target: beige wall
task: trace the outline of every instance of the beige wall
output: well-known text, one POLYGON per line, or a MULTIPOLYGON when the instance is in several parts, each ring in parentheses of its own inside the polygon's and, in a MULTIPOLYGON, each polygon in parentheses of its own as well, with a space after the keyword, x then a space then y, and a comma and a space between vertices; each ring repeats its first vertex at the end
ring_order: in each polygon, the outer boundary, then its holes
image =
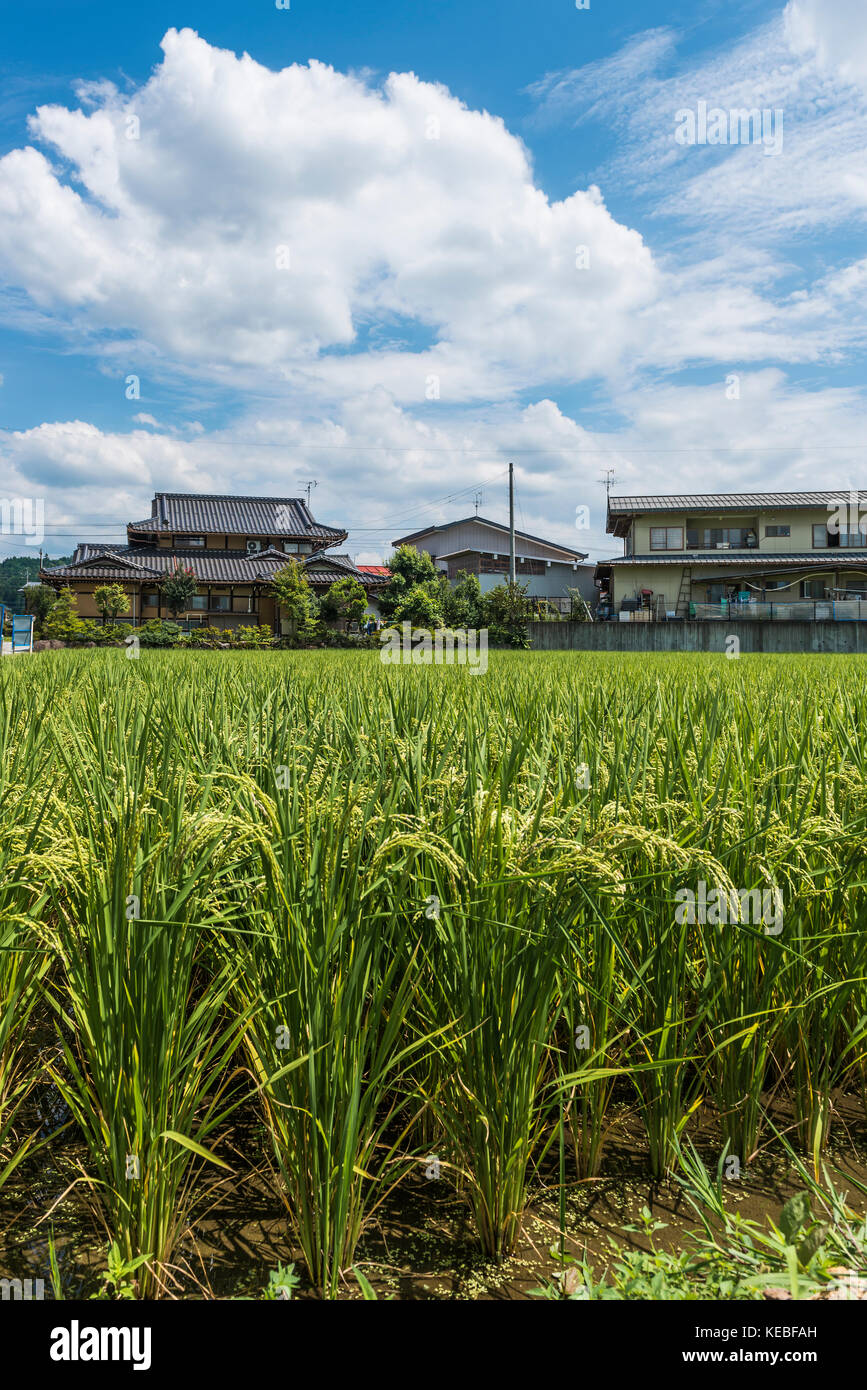
POLYGON ((648 515, 636 518, 633 524, 633 554, 650 554, 650 527, 679 527, 683 529, 684 548, 686 548, 686 531, 688 523, 704 527, 753 527, 758 535, 758 544, 743 553, 782 554, 796 552, 815 552, 812 536, 813 524, 826 525, 834 513, 826 508, 808 509, 781 509, 776 510, 748 511, 733 513, 673 513, 648 515), (769 525, 790 525, 790 537, 765 537, 765 528, 769 525))
MULTIPOLYGON (((133 616, 143 616, 145 620, 159 616, 165 618, 169 616, 165 604, 142 606, 142 598, 137 585, 122 585, 130 597, 128 612, 117 617, 118 622, 131 621, 133 616)), ((72 582, 68 585, 76 595, 76 612, 80 618, 101 620, 101 616, 93 597, 94 589, 100 586, 91 581, 72 582)), ((254 591, 251 585, 231 586, 233 593, 233 608, 229 611, 237 617, 247 615, 249 597, 254 591)), ((199 610, 190 609, 180 617, 185 618, 200 617, 218 627, 224 615, 220 613, 204 614, 199 610)), ((260 621, 269 622, 273 619, 273 601, 268 601, 264 595, 259 598, 260 614, 266 602, 270 602, 271 618, 257 618, 252 614, 249 618, 250 622, 260 621)), ((228 594, 230 586, 212 584, 211 589, 216 594, 228 594)), ((209 586, 201 583, 198 593, 206 593, 209 586)))
MULTIPOLYGON (((102 616, 94 601, 93 594, 95 588, 114 581, 101 581, 100 585, 92 582, 84 583, 73 582, 60 586, 70 588, 76 594, 76 604, 75 611, 80 618, 101 621, 102 616)), ((139 597, 137 593, 132 594, 132 585, 122 585, 130 600, 127 612, 117 617, 116 622, 131 621, 133 611, 138 615, 139 607, 139 597)))
POLYGON ((667 609, 675 609, 683 565, 652 566, 648 565, 630 566, 614 565, 612 569, 612 593, 615 609, 619 609, 621 599, 637 597, 639 590, 643 588, 651 589, 654 594, 654 604, 657 594, 664 594, 667 609))
MULTIPOLYGON (((236 623, 245 619, 250 623, 263 623, 275 628, 276 622, 275 599, 262 591, 258 596, 258 614, 248 614, 248 598, 254 591, 251 585, 223 586, 214 584, 210 586, 214 593, 228 594, 230 586, 233 591, 233 606, 230 611, 236 623)), ((138 619, 169 618, 168 610, 163 602, 158 606, 142 605, 142 598, 137 585, 123 585, 130 598, 129 610, 117 618, 117 622, 131 622, 134 614, 138 619)), ((97 585, 92 581, 72 581, 68 585, 76 595, 76 612, 80 618, 101 621, 101 615, 94 601, 93 592, 97 585)), ((213 626, 220 627, 230 613, 207 613, 192 609, 180 615, 180 619, 199 618, 213 626)), ((365 613, 380 614, 375 598, 368 601, 365 613)), ((198 593, 206 593, 209 585, 200 583, 198 593)), ((116 581, 100 581, 106 583, 116 581)))

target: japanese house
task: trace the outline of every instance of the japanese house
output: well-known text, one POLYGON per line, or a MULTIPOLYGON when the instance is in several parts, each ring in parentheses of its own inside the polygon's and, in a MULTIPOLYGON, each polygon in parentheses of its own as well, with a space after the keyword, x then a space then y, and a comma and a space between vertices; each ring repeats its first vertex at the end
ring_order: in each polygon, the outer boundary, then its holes
POLYGON ((118 582, 129 596, 130 610, 118 620, 138 625, 153 618, 170 617, 162 595, 162 583, 177 564, 192 567, 198 585, 189 610, 179 616, 179 622, 232 628, 242 625, 268 624, 278 634, 281 620, 269 588, 274 575, 292 557, 305 568, 313 592, 322 596, 334 581, 351 575, 364 586, 370 612, 376 612, 376 593, 388 580, 375 567, 362 570, 347 554, 334 551, 348 537, 345 530, 317 523, 304 499, 168 493, 159 492, 153 498, 150 518, 127 523, 127 544, 81 543, 67 565, 43 568, 39 578, 56 589, 69 586, 77 595, 77 613, 84 618, 100 617, 92 594, 99 585, 118 582))
MULTIPOLYGON (((438 568, 453 582, 461 571, 477 576, 483 593, 508 580, 510 546, 509 527, 479 516, 472 516, 440 525, 432 525, 392 541, 395 547, 406 544, 428 553, 438 568)), ((565 613, 570 611, 570 590, 578 590, 585 600, 596 599, 592 566, 584 565, 587 553, 516 530, 515 534, 516 580, 526 587, 529 599, 547 603, 556 610, 565 613)))

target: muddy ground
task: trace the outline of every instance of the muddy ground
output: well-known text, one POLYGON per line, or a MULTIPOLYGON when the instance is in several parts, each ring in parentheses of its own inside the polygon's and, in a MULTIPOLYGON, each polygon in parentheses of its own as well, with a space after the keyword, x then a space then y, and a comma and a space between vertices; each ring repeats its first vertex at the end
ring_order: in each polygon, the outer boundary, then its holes
MULTIPOLYGON (((382 1300, 522 1300, 553 1281, 562 1268, 556 1254, 560 1239, 556 1157, 533 1174, 520 1240, 514 1254, 499 1267, 480 1256, 467 1203, 444 1168, 436 1181, 425 1177, 425 1163, 420 1163, 380 1207, 363 1238, 355 1261, 382 1300)), ((218 1151, 235 1166, 209 1189, 178 1252, 166 1296, 178 1298, 258 1298, 278 1262, 304 1269, 299 1251, 292 1246, 278 1181, 269 1163, 267 1137, 254 1111, 243 1115, 218 1151), (252 1170, 250 1154, 264 1156, 252 1170)), ((44 1279, 49 1298, 48 1235, 53 1228, 64 1297, 85 1298, 97 1289, 108 1239, 88 1204, 85 1184, 70 1187, 86 1168, 86 1153, 73 1131, 65 1130, 44 1150, 15 1172, 0 1197, 0 1276, 44 1279)), ((667 1226, 653 1237, 657 1248, 677 1251, 691 1248, 690 1233, 700 1225, 677 1180, 652 1181, 647 1172, 647 1149, 633 1105, 624 1096, 612 1106, 612 1123, 599 1178, 577 1182, 567 1151, 566 1252, 579 1257, 587 1252, 598 1280, 611 1260, 611 1243, 630 1249, 650 1248, 643 1231, 629 1231, 645 1206, 667 1226)), ((725 1184, 729 1208, 759 1222, 776 1215, 787 1198, 804 1186, 770 1131, 741 1177, 725 1184)), ((856 1210, 863 1211, 867 1200, 846 1182, 848 1176, 867 1184, 867 1126, 859 1096, 835 1096, 835 1121, 826 1161, 856 1210)), ((719 1146, 712 1122, 699 1123, 690 1134, 705 1163, 715 1169, 719 1146)), ((358 1282, 350 1274, 342 1297, 361 1298, 358 1282)), ((773 1114, 776 1127, 784 1131, 792 1119, 779 1106, 773 1114)), ((303 1282, 295 1297, 317 1297, 303 1282)))

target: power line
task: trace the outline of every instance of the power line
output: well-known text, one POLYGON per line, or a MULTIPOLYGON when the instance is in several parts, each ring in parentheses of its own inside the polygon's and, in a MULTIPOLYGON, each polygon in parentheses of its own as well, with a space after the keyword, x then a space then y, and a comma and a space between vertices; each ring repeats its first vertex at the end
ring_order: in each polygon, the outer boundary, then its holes
MULTIPOLYGON (((374 533, 380 531, 384 532, 395 525, 406 524, 403 519, 415 517, 420 513, 456 500, 476 490, 478 485, 474 483, 434 500, 413 506, 379 519, 364 527, 353 526, 345 528, 353 532, 374 533)), ((100 532, 112 532, 125 529, 127 523, 125 519, 114 522, 80 523, 75 531, 66 530, 50 526, 43 527, 43 533, 59 539, 73 537, 85 530, 92 534, 100 532)), ((505 468, 490 481, 495 481, 507 472, 505 468)))
MULTIPOLYGON (((187 444, 228 448, 244 447, 280 449, 284 451, 296 450, 374 451, 388 453, 446 453, 463 454, 490 453, 490 447, 436 446, 416 443, 412 445, 381 445, 350 443, 345 444, 250 440, 239 438, 224 440, 208 437, 184 439, 175 435, 151 434, 146 437, 183 445, 187 444)), ((776 452, 805 447, 799 443, 789 442, 771 446, 760 446, 749 443, 726 446, 716 444, 710 445, 635 447, 628 444, 613 443, 607 446, 593 447, 585 444, 571 445, 556 443, 538 447, 510 447, 509 452, 527 454, 564 453, 613 454, 621 455, 650 453, 655 454, 711 452, 776 452)), ((854 442, 835 444, 823 443, 816 453, 833 449, 867 449, 867 444, 854 442)))
MULTIPOLYGON (((405 445, 388 445, 291 442, 238 439, 222 440, 210 437, 184 439, 175 435, 151 434, 146 437, 176 444, 213 448, 259 448, 278 449, 283 451, 312 450, 427 454, 434 453, 467 455, 490 453, 490 447, 438 446, 421 444, 405 445)), ((557 443, 536 447, 510 447, 510 454, 577 454, 623 456, 652 454, 739 453, 758 453, 788 451, 806 446, 800 443, 787 442, 776 445, 761 446, 750 443, 725 446, 718 444, 706 445, 639 447, 624 443, 613 443, 607 446, 567 445, 557 443)), ((867 450, 867 442, 853 442, 836 444, 823 443, 819 448, 810 450, 813 456, 819 458, 823 452, 831 450, 867 450)))

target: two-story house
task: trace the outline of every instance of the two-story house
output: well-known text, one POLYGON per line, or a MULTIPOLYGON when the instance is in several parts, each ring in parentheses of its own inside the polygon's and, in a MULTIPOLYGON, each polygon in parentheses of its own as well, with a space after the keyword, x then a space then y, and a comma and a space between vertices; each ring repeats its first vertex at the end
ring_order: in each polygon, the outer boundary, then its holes
POLYGON ((127 544, 80 543, 69 564, 42 569, 40 579, 57 589, 69 586, 77 595, 77 613, 84 618, 98 618, 93 589, 105 583, 121 583, 130 600, 129 612, 119 620, 134 624, 169 616, 162 594, 162 583, 177 564, 192 567, 198 586, 187 613, 179 615, 181 622, 210 624, 223 628, 267 623, 278 633, 281 619, 269 590, 274 575, 292 556, 304 567, 313 592, 323 594, 335 580, 351 575, 359 580, 367 593, 369 610, 375 611, 375 594, 387 580, 378 573, 360 570, 347 554, 331 553, 331 548, 347 540, 347 531, 317 523, 303 499, 167 493, 157 493, 153 498, 150 517, 127 523, 127 544))
MULTIPOLYGON (((604 598, 607 594, 612 616, 636 606, 655 617, 713 617, 720 605, 741 604, 745 615, 775 616, 769 606, 796 605, 784 616, 831 617, 821 605, 867 597, 867 499, 840 488, 835 491, 609 497, 606 530, 624 541, 624 554, 597 566, 596 581, 604 598)), ((861 604, 852 604, 846 616, 859 616, 861 604)))
MULTIPOLYGON (((431 525, 392 541, 395 547, 408 544, 429 554, 437 567, 453 582, 461 571, 477 576, 483 593, 509 579, 510 534, 508 526, 477 515, 438 525, 431 525)), ((516 530, 515 534, 516 580, 524 586, 530 599, 545 602, 559 611, 568 613, 570 609, 570 590, 578 590, 587 602, 596 598, 592 566, 584 565, 586 553, 516 530)))

